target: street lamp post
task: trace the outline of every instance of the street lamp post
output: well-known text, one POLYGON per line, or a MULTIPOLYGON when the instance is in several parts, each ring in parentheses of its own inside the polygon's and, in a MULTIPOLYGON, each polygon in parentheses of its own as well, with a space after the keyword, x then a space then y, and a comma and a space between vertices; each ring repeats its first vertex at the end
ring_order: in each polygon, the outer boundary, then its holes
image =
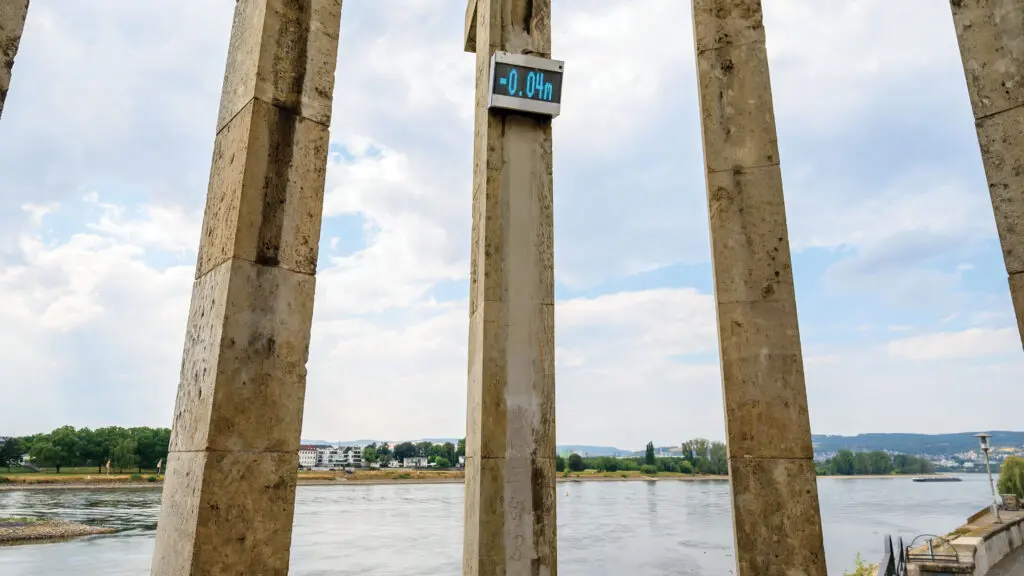
POLYGON ((993 478, 991 471, 989 453, 990 449, 989 441, 990 435, 986 433, 980 433, 975 435, 979 439, 983 453, 984 451, 986 467, 993 499, 992 506, 995 519, 995 523, 1001 523, 1001 519, 998 506, 998 499, 993 478))

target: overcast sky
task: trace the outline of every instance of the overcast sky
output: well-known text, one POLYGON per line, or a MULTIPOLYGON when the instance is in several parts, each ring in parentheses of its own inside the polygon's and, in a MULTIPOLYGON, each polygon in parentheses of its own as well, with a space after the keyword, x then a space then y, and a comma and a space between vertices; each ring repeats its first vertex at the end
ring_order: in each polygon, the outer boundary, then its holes
MULTIPOLYGON (((790 0, 766 3, 766 22, 813 431, 817 433, 936 432, 1018 428, 1023 362, 948 4, 922 0, 790 0)), ((29 434, 61 426, 170 425, 234 1, 226 0, 33 0, 0 129, 0 434, 29 434)), ((648 440, 670 445, 695 436, 723 439, 724 429, 689 2, 674 0, 554 0, 553 57, 567 61, 562 114, 554 123, 558 441, 640 448, 648 440)), ((346 0, 344 7, 303 437, 321 439, 455 437, 464 435, 474 56, 461 51, 465 0, 346 0)))

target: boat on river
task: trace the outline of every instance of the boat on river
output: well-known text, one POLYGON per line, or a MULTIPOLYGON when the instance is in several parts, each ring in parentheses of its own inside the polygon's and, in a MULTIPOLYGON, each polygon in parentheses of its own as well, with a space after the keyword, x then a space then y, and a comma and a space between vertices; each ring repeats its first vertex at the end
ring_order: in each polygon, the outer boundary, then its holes
POLYGON ((914 477, 912 480, 915 482, 959 482, 963 480, 956 476, 938 475, 940 476, 934 476, 914 477))

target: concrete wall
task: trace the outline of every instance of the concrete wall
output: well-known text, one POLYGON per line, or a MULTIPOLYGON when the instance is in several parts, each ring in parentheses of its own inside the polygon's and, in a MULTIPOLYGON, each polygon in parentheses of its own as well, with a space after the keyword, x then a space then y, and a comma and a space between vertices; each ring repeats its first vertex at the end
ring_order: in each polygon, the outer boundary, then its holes
POLYGON ((1024 519, 1019 519, 1004 529, 994 533, 985 538, 976 549, 974 559, 975 565, 974 576, 983 576, 1001 560, 1024 543, 1024 519))
MULTIPOLYGON (((961 565, 920 562, 914 562, 908 566, 909 576, 945 576, 955 574, 970 574, 974 576, 984 576, 1002 560, 1012 552, 1024 545, 1024 514, 1003 512, 1005 524, 999 525, 987 525, 985 534, 977 536, 961 536, 951 542, 961 556, 961 565), (1005 517, 1009 514, 1010 518, 1005 517)), ((979 514, 975 514, 971 519, 979 521, 979 514)), ((991 509, 987 508, 980 512, 987 512, 991 509)), ((965 526, 970 528, 971 521, 965 526)))

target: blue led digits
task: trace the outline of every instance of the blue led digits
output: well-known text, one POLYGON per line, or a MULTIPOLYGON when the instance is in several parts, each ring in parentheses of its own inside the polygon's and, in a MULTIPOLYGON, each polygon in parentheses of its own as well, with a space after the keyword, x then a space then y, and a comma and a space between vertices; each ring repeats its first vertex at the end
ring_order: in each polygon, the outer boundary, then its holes
POLYGON ((554 87, 551 81, 546 81, 544 71, 522 69, 525 74, 525 86, 519 85, 521 72, 519 67, 509 66, 506 75, 498 78, 498 84, 504 87, 506 95, 516 97, 524 97, 528 99, 552 102, 554 97, 554 87))
POLYGON ((563 74, 563 62, 527 55, 496 52, 492 55, 491 66, 491 81, 488 98, 488 109, 511 111, 528 114, 537 114, 553 118, 559 115, 562 96, 563 74))

